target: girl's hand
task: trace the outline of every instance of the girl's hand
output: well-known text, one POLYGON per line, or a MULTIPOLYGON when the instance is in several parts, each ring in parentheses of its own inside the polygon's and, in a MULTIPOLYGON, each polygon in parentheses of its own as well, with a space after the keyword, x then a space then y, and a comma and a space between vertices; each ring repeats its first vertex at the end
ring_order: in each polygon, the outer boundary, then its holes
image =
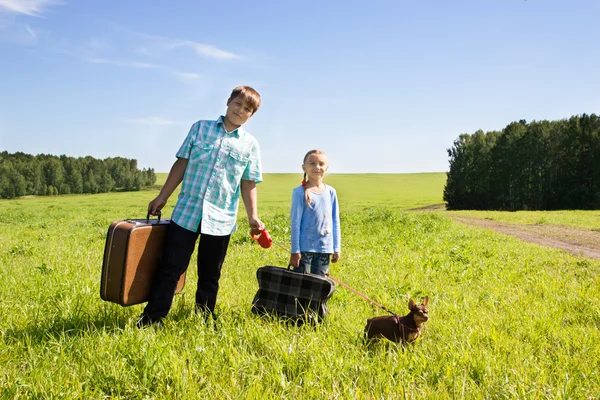
POLYGON ((290 255, 290 265, 297 268, 299 266, 301 258, 301 254, 299 253, 295 253, 290 255))
POLYGON ((331 261, 334 263, 338 262, 340 258, 340 253, 336 252, 334 252, 332 256, 331 261))

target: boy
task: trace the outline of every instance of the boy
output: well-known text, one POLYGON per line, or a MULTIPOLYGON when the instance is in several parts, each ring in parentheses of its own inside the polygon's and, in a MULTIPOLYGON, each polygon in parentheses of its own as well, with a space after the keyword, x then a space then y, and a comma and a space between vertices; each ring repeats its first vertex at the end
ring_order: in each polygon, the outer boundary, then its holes
POLYGON ((255 138, 241 127, 261 106, 261 97, 252 87, 240 86, 233 90, 227 102, 227 113, 214 121, 199 120, 192 127, 177 154, 177 158, 170 171, 167 179, 158 196, 148 204, 148 212, 155 216, 164 207, 169 197, 182 181, 182 187, 168 227, 164 246, 163 259, 152 284, 149 300, 138 322, 139 327, 159 322, 167 315, 171 307, 177 283, 181 275, 187 268, 197 240, 200 235, 198 250, 198 282, 196 296, 196 308, 213 316, 219 284, 219 280, 231 233, 236 229, 236 219, 240 193, 243 200, 252 233, 257 234, 265 227, 258 217, 256 184, 262 181, 259 145, 255 138))

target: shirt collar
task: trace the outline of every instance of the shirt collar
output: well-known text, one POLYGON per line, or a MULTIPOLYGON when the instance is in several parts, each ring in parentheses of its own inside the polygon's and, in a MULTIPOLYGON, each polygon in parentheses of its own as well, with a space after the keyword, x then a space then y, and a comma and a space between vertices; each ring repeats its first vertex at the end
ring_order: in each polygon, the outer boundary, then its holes
POLYGON ((243 136, 245 132, 243 128, 243 126, 241 126, 237 128, 231 132, 227 132, 224 125, 224 116, 220 116, 217 120, 217 124, 219 125, 219 124, 223 126, 223 128, 228 134, 232 134, 238 136, 236 137, 240 137, 243 136))

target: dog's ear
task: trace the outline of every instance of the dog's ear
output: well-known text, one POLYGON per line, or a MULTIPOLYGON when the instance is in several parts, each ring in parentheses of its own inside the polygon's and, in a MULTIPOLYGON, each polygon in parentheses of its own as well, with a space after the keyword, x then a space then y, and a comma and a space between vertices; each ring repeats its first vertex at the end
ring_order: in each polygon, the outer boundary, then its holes
POLYGON ((425 296, 423 300, 422 299, 422 304, 423 306, 427 306, 428 304, 429 299, 428 296, 425 296))
POLYGON ((412 310, 412 308, 416 307, 417 306, 415 301, 411 298, 410 297, 408 304, 408 308, 412 310))

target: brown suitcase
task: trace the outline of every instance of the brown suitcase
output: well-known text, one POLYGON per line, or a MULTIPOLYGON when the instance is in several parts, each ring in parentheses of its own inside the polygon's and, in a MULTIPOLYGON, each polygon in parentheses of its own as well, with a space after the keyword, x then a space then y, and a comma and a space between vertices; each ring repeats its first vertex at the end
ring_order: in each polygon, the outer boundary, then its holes
MULTIPOLYGON (((126 306, 134 305, 148 301, 151 284, 157 267, 161 259, 165 234, 171 220, 165 219, 145 219, 135 219, 114 221, 108 229, 103 262, 100 295, 103 300, 126 306)), ((185 282, 185 271, 181 276, 176 289, 176 293, 182 292, 185 282)))

